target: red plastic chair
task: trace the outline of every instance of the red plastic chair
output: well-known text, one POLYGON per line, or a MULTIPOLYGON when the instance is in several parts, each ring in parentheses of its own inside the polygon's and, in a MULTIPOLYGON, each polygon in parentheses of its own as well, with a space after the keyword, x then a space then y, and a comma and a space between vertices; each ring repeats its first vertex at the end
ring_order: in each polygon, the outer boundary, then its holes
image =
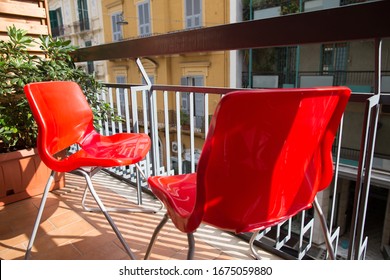
MULTIPOLYGON (((224 230, 237 233, 258 231, 277 224, 314 205, 319 210, 315 197, 318 192, 328 187, 333 177, 333 164, 331 152, 332 144, 350 95, 350 89, 342 87, 330 87, 313 89, 290 89, 239 91, 229 93, 222 98, 215 112, 198 164, 197 173, 172 176, 159 176, 149 177, 148 182, 154 194, 160 199, 167 209, 167 213, 156 228, 144 258, 148 258, 159 231, 170 217, 176 228, 188 235, 189 244, 188 259, 193 258, 194 246, 193 234, 202 222, 224 230)), ((330 255, 335 258, 325 221, 321 214, 323 228, 330 255)))
POLYGON ((146 134, 130 133, 120 133, 109 136, 104 136, 95 131, 93 124, 93 113, 80 87, 75 82, 61 81, 49 82, 32 83, 25 86, 24 90, 34 117, 38 125, 38 136, 37 147, 42 160, 52 171, 45 188, 41 203, 32 234, 27 249, 25 259, 29 257, 33 245, 47 197, 55 172, 73 172, 85 177, 87 184, 82 201, 83 207, 90 211, 102 211, 130 257, 134 259, 135 257, 107 211, 133 211, 130 209, 106 208, 100 199, 93 186, 91 176, 104 167, 122 166, 136 164, 144 158, 150 149, 150 139, 146 134), (78 151, 60 160, 55 155, 75 144, 79 146, 78 151), (90 192, 100 208, 87 208, 84 204, 87 188, 90 192))

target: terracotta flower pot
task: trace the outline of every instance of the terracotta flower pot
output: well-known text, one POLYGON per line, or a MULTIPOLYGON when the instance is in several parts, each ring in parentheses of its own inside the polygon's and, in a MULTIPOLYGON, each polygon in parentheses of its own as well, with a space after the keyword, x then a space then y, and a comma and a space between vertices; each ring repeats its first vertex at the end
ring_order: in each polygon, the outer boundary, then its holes
MULTIPOLYGON (((31 149, 29 150, 22 150, 9 153, 0 154, 0 206, 24 199, 41 194, 43 191, 51 171, 41 160, 36 149, 31 149)), ((65 183, 65 175, 62 173, 56 175, 55 180, 51 188, 52 190, 64 187, 65 183)))

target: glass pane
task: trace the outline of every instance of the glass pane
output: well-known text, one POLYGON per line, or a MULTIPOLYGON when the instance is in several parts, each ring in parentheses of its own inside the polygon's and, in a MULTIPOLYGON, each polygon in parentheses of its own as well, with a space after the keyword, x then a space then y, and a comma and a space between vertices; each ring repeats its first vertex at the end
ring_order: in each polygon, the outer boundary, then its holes
POLYGON ((113 14, 111 18, 112 24, 112 30, 114 34, 116 31, 116 16, 114 15, 113 14))
POLYGON ((125 77, 123 76, 117 76, 116 79, 116 83, 122 84, 120 83, 125 83, 125 77))
POLYGON ((58 8, 56 11, 59 24, 59 25, 63 25, 62 14, 61 8, 58 8))
POLYGON ((204 77, 200 76, 196 76, 194 79, 194 85, 199 87, 204 86, 204 77))
POLYGON ((336 60, 335 70, 346 70, 347 54, 347 49, 346 44, 337 44, 336 47, 336 56, 335 60, 336 60))
POLYGON ((138 8, 139 23, 140 25, 144 24, 144 18, 143 5, 139 5, 138 8))
POLYGON ((149 23, 149 7, 148 3, 145 3, 144 6, 144 23, 147 24, 149 23))
POLYGON ((204 99, 204 94, 200 93, 195 93, 195 116, 204 116, 204 104, 205 100, 204 99))
POLYGON ((57 12, 55 11, 49 11, 49 14, 51 26, 53 28, 57 28, 59 24, 58 21, 57 16, 57 12))
POLYGON ((186 16, 189 16, 193 15, 192 2, 192 0, 186 0, 186 16))
POLYGON ((196 14, 200 14, 201 10, 201 0, 194 0, 194 12, 195 16, 196 14))
POLYGON ((194 18, 195 23, 194 21, 194 26, 200 26, 201 25, 200 22, 200 17, 197 16, 197 17, 194 18))

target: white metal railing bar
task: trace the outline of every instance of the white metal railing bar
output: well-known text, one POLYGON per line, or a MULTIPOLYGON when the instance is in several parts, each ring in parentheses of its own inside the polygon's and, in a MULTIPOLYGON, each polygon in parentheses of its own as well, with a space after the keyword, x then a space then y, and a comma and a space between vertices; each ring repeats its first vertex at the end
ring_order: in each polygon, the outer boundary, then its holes
POLYGON ((176 108, 176 113, 177 111, 176 118, 176 125, 177 149, 177 153, 178 157, 177 158, 178 170, 178 174, 182 174, 183 173, 182 166, 182 159, 180 155, 182 154, 182 149, 181 130, 181 113, 180 115, 181 110, 180 97, 180 92, 177 91, 175 94, 175 98, 176 104, 175 102, 176 108))
MULTIPOLYGON (((337 227, 331 235, 330 237, 332 245, 334 251, 334 255, 337 256, 339 240, 340 236, 340 227, 337 227)), ((327 251, 327 258, 329 253, 327 251)), ((331 230, 330 233, 332 232, 331 230)))
MULTIPOLYGON (((112 87, 111 89, 110 87, 108 94, 108 101, 110 105, 111 108, 114 108, 113 90, 112 87)), ((107 131, 112 134, 115 133, 116 129, 114 120, 112 118, 111 123, 111 131, 107 131)))
POLYGON ((340 162, 340 154, 341 150, 342 134, 343 130, 344 114, 341 119, 340 124, 336 138, 337 144, 337 148, 334 167, 335 166, 334 176, 333 185, 333 198, 331 208, 331 214, 329 228, 330 233, 332 233, 333 227, 334 216, 336 205, 336 200, 338 185, 339 172, 340 162))
MULTIPOLYGON (((116 106, 117 112, 117 113, 120 117, 122 115, 121 108, 121 102, 117 102, 116 106)), ((115 92, 116 96, 116 100, 121 100, 120 94, 120 90, 118 87, 115 92)), ((123 131, 122 122, 118 122, 118 130, 121 134, 123 131)))
POLYGON ((190 119, 190 153, 191 171, 192 173, 195 172, 195 160, 194 156, 195 152, 194 143, 194 120, 194 92, 190 92, 190 119))
POLYGON ((209 127, 209 95, 207 94, 205 94, 205 98, 204 111, 204 133, 205 137, 207 136, 209 127))
POLYGON ((351 234, 350 240, 351 246, 348 257, 354 259, 358 259, 363 245, 363 240, 365 220, 367 210, 368 196, 370 187, 370 183, 372 171, 372 166, 374 154, 374 143, 376 136, 377 125, 379 114, 379 105, 380 95, 378 94, 371 97, 367 100, 361 147, 361 154, 359 162, 358 173, 355 190, 354 212, 352 217, 351 234))
MULTIPOLYGON (((109 135, 109 125, 107 120, 105 123, 104 121, 104 133, 105 135, 109 135)), ((102 101, 106 103, 107 101, 106 93, 105 95, 103 92, 102 97, 102 101)), ((113 90, 110 88, 108 88, 108 91, 113 90)))
POLYGON ((164 102, 164 127, 165 137, 165 141, 166 159, 165 157, 167 169, 168 174, 170 174, 171 166, 171 156, 170 152, 171 148, 170 134, 170 130, 168 106, 168 92, 166 91, 163 92, 164 102))
POLYGON ((275 243, 275 247, 278 251, 279 250, 289 241, 291 237, 292 220, 290 217, 289 219, 277 225, 277 231, 275 243), (282 234, 281 231, 282 226, 288 222, 288 227, 286 236, 282 239, 280 238, 282 234))
POLYGON ((303 258, 309 250, 311 248, 313 235, 314 224, 314 220, 312 217, 309 222, 305 224, 305 216, 306 212, 305 210, 301 212, 302 216, 300 226, 299 245, 298 255, 298 259, 303 259, 303 258), (304 243, 304 237, 306 232, 310 231, 309 238, 309 239, 305 247, 303 247, 304 243))
POLYGON ((129 98, 129 93, 128 89, 124 89, 124 96, 125 108, 125 112, 126 130, 127 132, 131 132, 131 127, 130 114, 129 107, 130 109, 129 98))

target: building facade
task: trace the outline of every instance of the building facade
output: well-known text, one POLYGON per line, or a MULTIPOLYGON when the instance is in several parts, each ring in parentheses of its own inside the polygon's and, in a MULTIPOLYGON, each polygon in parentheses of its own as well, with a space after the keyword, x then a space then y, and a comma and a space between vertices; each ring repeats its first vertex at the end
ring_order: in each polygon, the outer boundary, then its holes
MULTIPOLYGON (((103 22, 104 26, 106 43, 187 30, 214 26, 236 21, 241 12, 235 9, 240 1, 220 0, 211 1, 199 0, 144 0, 124 1, 102 0, 102 6, 103 22), (234 15, 230 15, 233 2, 234 15)), ((227 87, 231 86, 230 81, 230 71, 237 73, 235 69, 236 65, 230 65, 230 52, 221 51, 219 52, 209 52, 153 57, 142 57, 141 61, 149 78, 153 84, 192 86, 227 87)), ((220 98, 216 95, 210 96, 206 102, 204 94, 194 94, 194 111, 190 111, 190 94, 185 94, 180 98, 181 122, 185 130, 192 117, 195 125, 195 130, 200 136, 196 138, 196 149, 199 154, 203 145, 205 125, 204 119, 210 117, 204 107, 208 105, 208 112, 213 112, 220 98)), ((142 84, 144 81, 134 60, 119 60, 108 61, 108 81, 114 83, 142 84)), ((175 154, 171 159, 174 166, 177 161, 177 156, 174 146, 171 151, 175 154)), ((183 138, 183 149, 188 151, 189 140, 183 138)), ((176 104, 172 97, 168 106, 174 111, 176 104)), ((161 147, 164 147, 164 137, 160 137, 161 147)), ((162 111, 162 104, 157 104, 159 111, 162 111)), ((172 137, 176 137, 173 132, 172 137)))
MULTIPOLYGON (((195 28, 209 27, 215 25, 229 23, 230 19, 229 10, 229 1, 223 0, 210 1, 198 0, 182 0, 178 1, 170 0, 162 1, 152 0, 118 1, 108 0, 102 0, 105 43, 147 36, 162 34, 195 28)), ((165 57, 153 57, 141 58, 149 76, 153 83, 158 84, 192 85, 219 86, 229 86, 229 54, 224 52, 217 53, 198 53, 165 57)), ((121 61, 109 61, 108 65, 109 81, 123 83, 141 83, 142 81, 137 68, 133 61, 121 61)))
MULTIPOLYGON (((73 46, 86 47, 105 43, 104 39, 103 18, 101 5, 101 1, 97 0, 48 0, 49 10, 49 14, 52 36, 61 38, 65 40, 70 40, 73 46)), ((102 61, 94 62, 80 63, 79 66, 83 67, 87 72, 95 75, 98 80, 103 81, 107 81, 107 73, 106 62, 102 61)))

